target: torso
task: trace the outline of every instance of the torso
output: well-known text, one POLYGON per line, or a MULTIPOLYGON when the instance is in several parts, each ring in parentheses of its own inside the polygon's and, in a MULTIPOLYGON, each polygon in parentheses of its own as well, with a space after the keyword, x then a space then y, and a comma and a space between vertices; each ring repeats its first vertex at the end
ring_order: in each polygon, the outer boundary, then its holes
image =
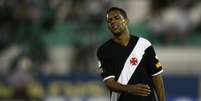
MULTIPOLYGON (((132 51, 136 44, 139 38, 140 37, 132 36, 131 35, 128 45, 126 46, 119 45, 119 44, 115 42, 111 39, 104 44, 101 48, 102 54, 107 60, 111 65, 113 68, 114 73, 115 77, 116 82, 117 81, 120 75, 126 61, 128 57, 132 51)), ((151 77, 148 74, 146 69, 147 67, 146 63, 146 59, 144 58, 143 57, 140 63, 137 67, 131 78, 128 83, 129 84, 133 84, 140 83, 149 84, 150 86, 154 85, 152 83, 151 77)), ((153 93, 150 94, 150 95, 146 97, 136 96, 128 94, 121 94, 118 101, 135 101, 155 101, 153 93), (154 100, 151 100, 152 99, 154 100)))

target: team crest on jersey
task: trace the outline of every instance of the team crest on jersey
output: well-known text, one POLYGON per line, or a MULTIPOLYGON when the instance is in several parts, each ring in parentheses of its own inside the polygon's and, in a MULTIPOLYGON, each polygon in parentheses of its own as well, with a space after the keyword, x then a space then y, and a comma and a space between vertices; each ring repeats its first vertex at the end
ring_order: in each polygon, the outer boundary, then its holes
POLYGON ((138 61, 136 57, 134 55, 132 58, 131 56, 130 63, 132 65, 137 65, 138 61))

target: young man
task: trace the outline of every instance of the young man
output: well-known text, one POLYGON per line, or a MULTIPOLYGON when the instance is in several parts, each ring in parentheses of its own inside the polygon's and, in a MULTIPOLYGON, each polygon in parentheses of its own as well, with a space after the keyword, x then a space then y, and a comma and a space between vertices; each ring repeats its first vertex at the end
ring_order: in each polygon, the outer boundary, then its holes
POLYGON ((157 99, 160 101, 165 101, 164 87, 162 79, 161 74, 163 70, 155 53, 154 49, 149 41, 141 37, 134 36, 129 34, 128 27, 128 20, 126 12, 122 8, 112 7, 107 11, 106 16, 108 28, 109 28, 113 35, 113 37, 98 48, 97 55, 99 62, 99 68, 104 82, 108 88, 111 92, 111 101, 157 101, 157 99))

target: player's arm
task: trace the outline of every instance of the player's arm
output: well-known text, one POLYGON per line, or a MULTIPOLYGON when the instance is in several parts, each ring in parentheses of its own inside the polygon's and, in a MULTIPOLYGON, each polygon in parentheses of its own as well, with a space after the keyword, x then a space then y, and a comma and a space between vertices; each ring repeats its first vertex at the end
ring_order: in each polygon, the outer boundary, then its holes
POLYGON ((163 71, 162 67, 159 61, 158 57, 157 57, 155 52, 153 46, 151 46, 147 49, 146 49, 145 53, 146 52, 145 58, 146 56, 147 61, 148 69, 147 67, 148 73, 151 77, 152 75, 152 79, 154 84, 154 88, 157 94, 159 101, 165 101, 165 95, 164 91, 165 93, 164 87, 163 80, 161 76, 161 74, 163 71))
POLYGON ((110 89, 112 91, 120 93, 129 93, 135 95, 146 96, 151 93, 149 92, 151 91, 149 86, 145 84, 141 84, 129 85, 123 85, 117 82, 112 78, 110 78, 104 81, 105 83, 109 90, 110 89))
POLYGON ((165 97, 164 86, 162 76, 160 74, 156 76, 153 76, 152 80, 153 79, 154 86, 158 97, 159 101, 165 101, 165 97))

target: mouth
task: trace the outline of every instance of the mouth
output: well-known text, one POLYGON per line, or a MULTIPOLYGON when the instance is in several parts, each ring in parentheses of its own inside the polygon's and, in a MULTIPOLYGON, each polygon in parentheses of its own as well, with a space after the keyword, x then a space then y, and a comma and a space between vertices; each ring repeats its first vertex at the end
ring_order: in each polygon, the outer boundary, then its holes
POLYGON ((119 25, 115 24, 111 25, 111 28, 114 29, 118 29, 119 27, 119 25))

